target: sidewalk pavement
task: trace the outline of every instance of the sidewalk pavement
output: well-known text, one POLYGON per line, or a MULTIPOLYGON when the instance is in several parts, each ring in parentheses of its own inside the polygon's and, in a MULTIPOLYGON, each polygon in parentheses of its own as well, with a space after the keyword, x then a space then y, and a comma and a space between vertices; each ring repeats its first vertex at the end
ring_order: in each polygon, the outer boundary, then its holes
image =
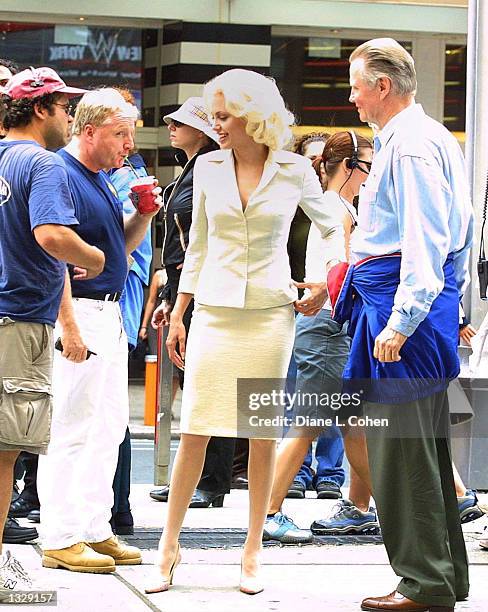
MULTIPOLYGON (((174 585, 167 593, 144 595, 144 586, 150 584, 156 555, 155 545, 151 550, 143 550, 143 565, 119 567, 113 575, 82 574, 42 568, 40 560, 41 551, 38 545, 6 545, 34 579, 38 590, 57 590, 58 610, 65 612, 122 612, 157 610, 176 612, 263 612, 267 611, 294 612, 305 609, 336 612, 359 610, 360 602, 365 596, 388 594, 398 582, 389 565, 384 547, 380 544, 343 545, 271 546, 263 550, 263 571, 266 587, 264 592, 255 596, 244 595, 237 590, 241 548, 220 549, 210 548, 182 548, 182 561, 175 573, 174 585)), ((469 600, 456 605, 456 611, 484 612, 488 611, 488 551, 481 550, 476 540, 488 522, 486 517, 464 526, 471 567, 471 592, 469 600)), ((247 523, 248 491, 233 490, 225 498, 223 508, 189 509, 183 528, 245 528, 247 523)), ((153 485, 132 486, 131 503, 137 532, 141 528, 160 529, 164 523, 168 504, 152 501, 148 494, 153 485)), ((306 500, 286 500, 285 510, 302 527, 307 527, 315 519, 325 515, 334 502, 314 499, 314 493, 307 493, 306 500)), ((488 494, 481 497, 488 510, 488 494)), ((29 611, 34 606, 21 606, 29 611)))
MULTIPOLYGON (((238 592, 241 548, 182 548, 182 561, 175 573, 174 586, 166 593, 144 595, 144 585, 153 584, 151 577, 157 554, 155 539, 151 550, 143 550, 143 563, 139 566, 118 567, 114 574, 104 575, 84 574, 41 568, 40 545, 6 545, 34 579, 38 590, 57 590, 57 609, 63 612, 140 612, 149 610, 179 612, 297 612, 301 610, 316 610, 320 612, 354 612, 359 610, 361 600, 367 596, 384 595, 394 590, 398 580, 390 568, 383 544, 360 544, 285 546, 265 546, 263 553, 263 573, 266 587, 264 592, 252 597, 238 592)), ((488 516, 463 526, 470 560, 471 591, 469 600, 456 604, 456 611, 488 612, 488 552, 480 549, 477 540, 488 521, 488 516)), ((248 491, 233 490, 225 498, 223 508, 189 509, 183 529, 246 529, 248 513, 248 491)), ((131 503, 137 534, 141 529, 158 530, 164 525, 168 505, 150 500, 149 492, 154 486, 146 484, 132 484, 131 503)), ((286 500, 284 510, 301 527, 307 528, 312 521, 327 514, 334 502, 329 500, 318 500, 308 491, 306 500, 286 500)), ((143 425, 143 385, 131 385, 131 431, 134 438, 152 438, 154 428, 143 425)), ((177 438, 179 422, 178 417, 172 422, 173 437, 177 438)), ((479 497, 488 512, 488 494, 479 497)), ((30 610, 35 606, 22 605, 22 610, 30 610)), ((32 526, 24 518, 20 523, 32 526)), ((174 416, 179 417, 177 405, 174 416)))

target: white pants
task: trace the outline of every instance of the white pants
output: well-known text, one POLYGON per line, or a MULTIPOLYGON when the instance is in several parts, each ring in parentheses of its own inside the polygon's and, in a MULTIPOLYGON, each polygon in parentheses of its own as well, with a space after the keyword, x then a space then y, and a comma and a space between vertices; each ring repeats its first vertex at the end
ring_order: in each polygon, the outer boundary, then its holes
MULTIPOLYGON (((99 542, 111 537, 112 533, 109 523, 114 499, 112 485, 117 464, 119 445, 124 437, 129 415, 127 365, 128 346, 118 303, 76 298, 73 302, 76 320, 86 346, 96 354, 80 365, 62 357, 59 351, 55 351, 53 374, 53 413, 50 442, 47 455, 40 458, 38 472, 38 492, 41 506, 43 549, 61 549, 82 541, 99 542)), ((58 325, 55 330, 55 339, 61 335, 58 325)))

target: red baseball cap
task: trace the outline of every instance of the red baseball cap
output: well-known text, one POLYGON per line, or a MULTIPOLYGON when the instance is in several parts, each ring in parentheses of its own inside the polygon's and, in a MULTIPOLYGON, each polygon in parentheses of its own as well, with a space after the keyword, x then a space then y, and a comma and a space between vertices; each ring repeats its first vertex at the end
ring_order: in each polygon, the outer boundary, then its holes
POLYGON ((65 94, 69 97, 74 97, 79 96, 87 92, 87 90, 68 86, 54 70, 48 67, 35 68, 31 67, 12 76, 1 92, 13 99, 34 98, 56 92, 65 94))

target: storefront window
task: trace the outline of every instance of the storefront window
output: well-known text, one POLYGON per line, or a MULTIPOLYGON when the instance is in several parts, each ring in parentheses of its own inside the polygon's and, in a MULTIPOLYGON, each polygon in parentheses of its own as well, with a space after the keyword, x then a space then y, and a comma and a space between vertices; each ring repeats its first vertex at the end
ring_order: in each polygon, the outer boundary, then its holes
POLYGON ((68 25, 36 24, 0 22, 0 57, 12 60, 22 68, 30 66, 49 66, 56 70, 64 80, 71 85, 91 89, 101 86, 122 86, 131 90, 140 109, 142 105, 142 86, 143 46, 146 41, 151 41, 150 30, 102 27, 79 25, 74 26, 68 25))
POLYGON ((446 45, 445 72, 444 107, 444 124, 449 130, 463 132, 465 131, 466 110, 466 84, 467 52, 465 45, 446 45))
MULTIPOLYGON (((349 56, 355 48, 366 40, 344 40, 339 38, 278 36, 272 38, 272 50, 271 75, 275 78, 289 108, 296 114, 299 124, 313 126, 361 126, 356 109, 348 100, 350 92, 349 79, 349 56)), ((411 42, 402 42, 406 49, 411 52, 411 42)))

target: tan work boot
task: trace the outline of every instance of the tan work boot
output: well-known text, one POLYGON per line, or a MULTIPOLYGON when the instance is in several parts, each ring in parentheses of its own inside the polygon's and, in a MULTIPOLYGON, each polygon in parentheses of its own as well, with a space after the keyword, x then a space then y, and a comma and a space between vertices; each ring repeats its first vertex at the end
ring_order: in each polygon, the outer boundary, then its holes
POLYGON ((85 543, 81 542, 66 548, 55 550, 43 550, 42 565, 44 567, 56 569, 63 568, 76 572, 95 573, 109 573, 115 571, 115 561, 111 556, 98 553, 85 543))
POLYGON ((140 550, 136 547, 127 545, 124 543, 119 541, 115 535, 101 542, 87 544, 95 551, 103 555, 110 555, 114 560, 116 565, 132 565, 141 564, 142 560, 140 550))

